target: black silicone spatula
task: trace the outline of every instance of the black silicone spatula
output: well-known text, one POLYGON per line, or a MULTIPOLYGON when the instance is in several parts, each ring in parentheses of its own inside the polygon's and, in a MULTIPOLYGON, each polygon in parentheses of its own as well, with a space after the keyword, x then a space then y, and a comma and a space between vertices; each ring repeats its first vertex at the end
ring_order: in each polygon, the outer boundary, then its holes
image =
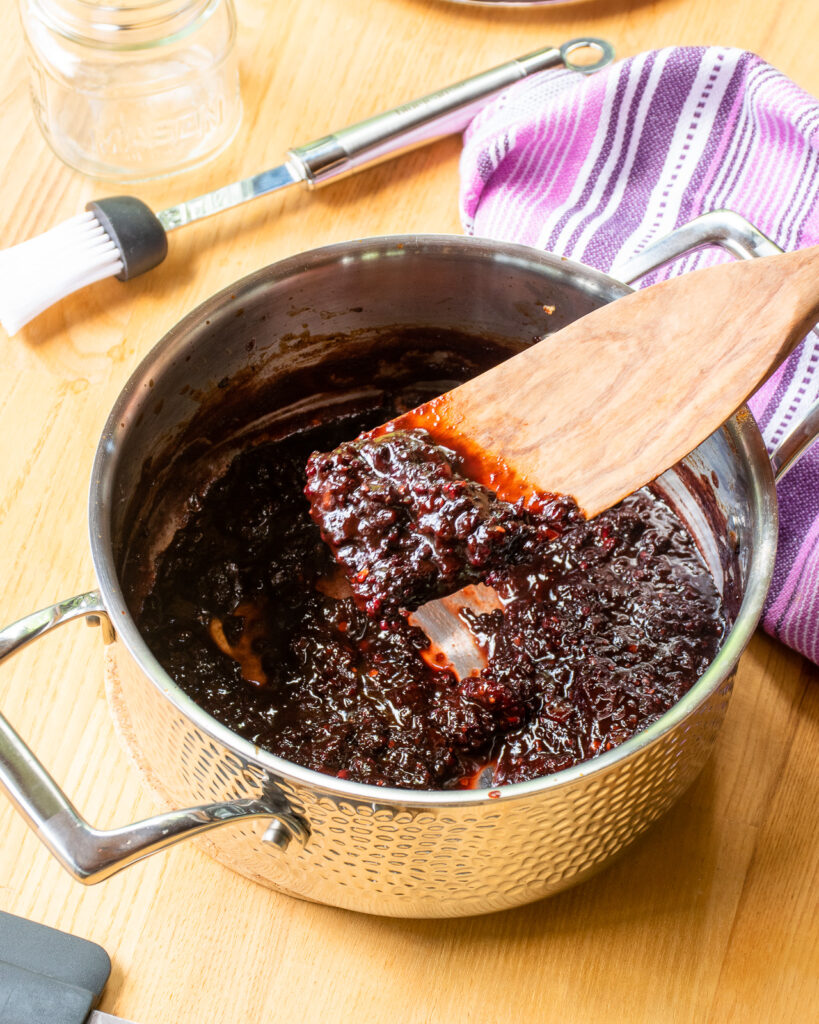
POLYGON ((95 943, 19 917, 0 911, 0 1024, 100 1024, 118 1021, 122 1024, 129 1024, 120 1019, 95 1009, 111 971, 111 962, 105 950, 95 943))

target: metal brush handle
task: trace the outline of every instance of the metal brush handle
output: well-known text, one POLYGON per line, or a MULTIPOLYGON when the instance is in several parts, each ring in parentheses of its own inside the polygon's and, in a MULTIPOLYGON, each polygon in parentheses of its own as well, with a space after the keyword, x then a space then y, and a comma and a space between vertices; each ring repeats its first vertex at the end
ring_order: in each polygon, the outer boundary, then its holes
POLYGON ((483 105, 500 91, 532 73, 560 66, 586 74, 591 73, 611 63, 614 53, 612 46, 601 38, 585 37, 570 40, 559 47, 548 47, 520 57, 436 92, 289 151, 288 158, 300 169, 309 188, 351 173, 366 164, 373 164, 432 141, 463 130, 483 105), (586 47, 597 50, 601 56, 594 63, 582 65, 572 61, 572 53, 586 47))
MULTIPOLYGON (((165 232, 171 231, 298 182, 311 188, 464 129, 480 108, 500 91, 532 73, 561 66, 587 75, 611 63, 614 57, 613 47, 607 41, 591 37, 571 39, 559 47, 548 47, 510 61, 458 83, 288 151, 285 163, 157 212, 156 218, 165 232), (576 64, 571 55, 582 49, 591 49, 599 54, 598 60, 588 64, 576 64)), ((164 253, 151 266, 164 259, 164 253)), ((148 216, 152 217, 151 211, 145 207, 148 216)))

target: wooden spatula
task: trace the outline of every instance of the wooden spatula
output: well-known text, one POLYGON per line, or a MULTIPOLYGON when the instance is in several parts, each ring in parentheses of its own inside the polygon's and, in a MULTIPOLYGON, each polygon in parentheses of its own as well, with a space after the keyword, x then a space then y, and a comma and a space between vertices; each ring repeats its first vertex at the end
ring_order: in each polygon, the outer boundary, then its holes
POLYGON ((422 427, 465 459, 465 472, 509 500, 541 490, 572 495, 589 518, 599 513, 654 478, 686 455, 732 414, 792 350, 819 318, 819 251, 818 247, 752 261, 708 268, 645 289, 600 308, 473 380, 393 421, 395 428, 422 427))

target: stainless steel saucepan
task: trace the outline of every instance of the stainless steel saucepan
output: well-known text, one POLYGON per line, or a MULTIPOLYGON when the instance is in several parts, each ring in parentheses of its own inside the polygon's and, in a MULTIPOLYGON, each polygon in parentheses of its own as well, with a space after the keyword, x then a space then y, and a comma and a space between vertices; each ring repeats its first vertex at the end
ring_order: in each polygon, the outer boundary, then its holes
MULTIPOLYGON (((511 907, 555 893, 589 876, 663 814, 696 777, 714 745, 728 702, 737 661, 756 626, 771 577, 777 536, 776 494, 771 464, 752 416, 743 409, 656 484, 692 529, 735 621, 725 643, 701 679, 664 717, 614 750, 555 775, 489 791, 421 792, 367 786, 323 775, 287 762, 232 733, 190 700, 159 665, 141 636, 126 604, 119 573, 138 488, 168 469, 163 457, 197 422, 205 402, 221 401, 239 417, 241 387, 271 395, 268 414, 297 397, 278 384, 296 367, 304 380, 330 350, 336 358, 396 327, 458 330, 481 337, 534 340, 544 329, 543 304, 555 305, 554 329, 630 291, 626 285, 592 269, 524 247, 453 236, 408 236, 370 239, 330 246, 271 265, 210 299, 183 320, 151 351, 123 389, 109 417, 97 450, 90 490, 90 536, 98 589, 29 616, 0 633, 0 660, 60 624, 78 617, 95 618, 104 626, 111 707, 125 742, 163 806, 179 809, 124 828, 99 832, 85 823, 7 722, 0 718, 0 782, 44 843, 76 879, 91 884, 187 836, 199 835, 208 853, 251 879, 303 898, 375 914, 423 917, 468 915, 511 907)), ((771 251, 771 243, 734 215, 707 215, 620 271, 627 280, 694 246, 716 241, 746 256, 771 251)), ((778 470, 799 454, 819 429, 819 413, 793 433, 773 459, 778 470)))

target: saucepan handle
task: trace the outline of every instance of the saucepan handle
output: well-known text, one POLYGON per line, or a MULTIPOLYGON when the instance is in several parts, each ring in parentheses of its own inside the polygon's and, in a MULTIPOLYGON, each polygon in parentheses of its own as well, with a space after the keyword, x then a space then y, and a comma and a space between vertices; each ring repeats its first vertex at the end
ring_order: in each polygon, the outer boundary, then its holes
MULTIPOLYGON (((266 787, 262 797, 209 804, 161 814, 130 825, 109 830, 96 830, 81 817, 42 765, 4 717, 0 714, 0 784, 30 826, 68 872, 86 885, 99 882, 131 864, 184 839, 236 821, 257 818, 273 819, 263 839, 283 849, 293 838, 305 842, 309 834, 308 826, 290 807, 284 794, 275 786, 266 787)), ((58 603, 26 617, 0 632, 0 662, 61 624, 80 618, 98 622, 110 631, 111 627, 99 591, 93 591, 58 603)))
MULTIPOLYGON (((638 254, 615 264, 610 271, 612 276, 629 284, 653 270, 691 252, 709 245, 717 245, 741 259, 751 259, 783 253, 782 249, 741 215, 729 210, 719 210, 702 215, 651 244, 638 254)), ((778 482, 809 448, 819 435, 819 401, 816 401, 770 453, 775 478, 778 482)))

